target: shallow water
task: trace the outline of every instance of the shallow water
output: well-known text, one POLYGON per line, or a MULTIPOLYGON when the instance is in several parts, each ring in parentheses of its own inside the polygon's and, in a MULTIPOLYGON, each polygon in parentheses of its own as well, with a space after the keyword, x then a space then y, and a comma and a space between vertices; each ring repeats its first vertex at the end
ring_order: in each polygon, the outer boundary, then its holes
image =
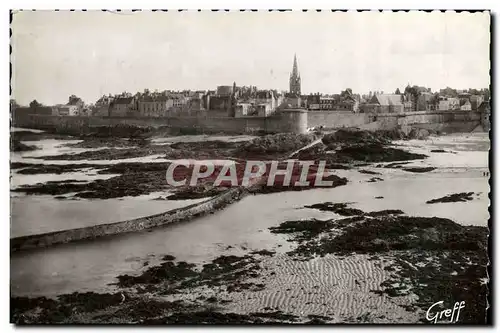
MULTIPOLYGON (((102 291, 112 289, 108 284, 116 282, 115 276, 126 273, 138 273, 146 260, 153 266, 164 254, 171 254, 182 260, 198 263, 210 260, 221 254, 240 253, 250 250, 271 249, 283 252, 289 245, 283 236, 270 233, 267 229, 287 220, 313 218, 333 218, 338 216, 332 213, 303 208, 303 206, 320 202, 353 202, 352 206, 367 211, 390 209, 400 209, 409 215, 445 217, 465 225, 487 225, 488 218, 489 192, 488 178, 483 176, 483 171, 487 169, 488 154, 487 150, 467 151, 461 150, 460 136, 441 139, 444 143, 455 142, 457 154, 429 153, 434 147, 425 147, 426 142, 402 142, 410 150, 424 150, 431 157, 423 162, 413 161, 407 165, 435 165, 439 169, 426 173, 412 173, 397 169, 366 167, 383 175, 360 174, 357 170, 339 170, 334 173, 348 178, 349 184, 331 189, 321 189, 248 196, 221 211, 189 222, 143 232, 116 236, 111 238, 82 243, 64 245, 51 248, 21 253, 14 253, 11 257, 11 288, 13 295, 52 295, 77 291, 102 291), (469 202, 426 204, 425 201, 458 192, 475 192, 480 194, 469 202), (366 181, 375 176, 385 180, 371 183, 366 181), (469 152, 477 155, 475 161, 470 161, 470 156, 463 156, 469 152), (381 195, 384 199, 375 199, 381 195)), ((89 211, 98 209, 89 206, 81 210, 81 215, 75 215, 75 221, 85 218, 89 211)), ((104 205, 100 208, 109 212, 120 209, 118 205, 114 209, 104 205)), ((35 207, 32 214, 35 222, 41 211, 35 207)), ((481 146, 487 138, 474 136, 474 140, 479 141, 481 146)), ((465 137, 464 142, 474 141, 465 137)), ((136 206, 130 206, 132 212, 136 206)))
POLYGON ((40 183, 45 183, 51 181, 64 181, 69 180, 84 181, 89 182, 100 179, 107 179, 113 177, 118 176, 118 174, 97 174, 98 170, 91 168, 83 168, 76 172, 70 172, 58 174, 20 174, 14 171, 11 174, 11 180, 10 184, 12 189, 14 189, 24 185, 32 185, 40 183))
MULTIPOLYGON (((47 195, 26 195, 21 192, 11 192, 11 237, 15 237, 114 222, 147 216, 190 205, 205 199, 189 200, 168 200, 156 201, 152 199, 161 195, 165 196, 173 193, 165 191, 164 192, 135 197, 128 197, 104 200, 88 200, 84 199, 66 200, 59 200, 47 195), (39 221, 41 211, 44 215, 43 221, 39 221)), ((109 165, 125 162, 149 163, 172 162, 158 154, 142 157, 117 160, 81 160, 77 161, 65 160, 49 160, 37 159, 33 157, 56 155, 69 153, 74 154, 86 151, 99 150, 91 148, 69 148, 65 144, 82 142, 79 140, 58 140, 49 139, 36 141, 23 141, 24 143, 37 146, 39 150, 24 152, 11 152, 11 162, 17 162, 37 164, 86 164, 109 165)), ((56 174, 38 174, 30 175, 20 174, 15 170, 11 170, 10 188, 14 189, 24 185, 31 185, 53 181, 65 181, 70 180, 91 182, 100 179, 108 179, 119 174, 98 174, 98 169, 82 167, 79 171, 56 174)), ((228 160, 213 160, 207 161, 185 160, 188 164, 221 165, 235 162, 228 160)))
MULTIPOLYGON (((76 154, 91 151, 101 150, 110 148, 119 149, 126 149, 132 147, 110 147, 88 148, 82 148, 68 147, 67 144, 76 144, 84 140, 66 140, 46 139, 35 141, 22 141, 25 145, 37 146, 37 150, 22 152, 11 152, 10 159, 11 162, 16 162, 36 164, 55 164, 59 165, 76 164, 95 164, 102 165, 139 162, 140 163, 159 163, 170 162, 173 160, 164 158, 164 154, 157 154, 139 157, 119 159, 110 160, 106 159, 93 159, 71 160, 48 160, 40 159, 37 157, 49 156, 53 156, 65 154, 76 154)), ((229 160, 220 159, 222 160, 210 160, 213 165, 221 165, 229 162, 234 163, 229 160)), ((192 163, 198 163, 194 160, 188 160, 192 163)), ((178 142, 184 142, 180 137, 178 142)), ((166 140, 171 138, 162 138, 166 140)), ((238 141, 238 138, 233 140, 238 141)))
POLYGON ((11 132, 26 131, 36 133, 42 133, 45 131, 41 130, 25 128, 16 127, 12 127, 10 130, 11 132))
POLYGON ((46 195, 11 197, 11 238, 15 237, 84 227, 107 223, 112 223, 156 214, 183 207, 205 200, 207 198, 191 200, 152 200, 156 197, 172 194, 167 192, 156 192, 148 195, 133 197, 126 197, 115 199, 96 200, 78 199, 74 200, 70 199, 58 200, 46 195))

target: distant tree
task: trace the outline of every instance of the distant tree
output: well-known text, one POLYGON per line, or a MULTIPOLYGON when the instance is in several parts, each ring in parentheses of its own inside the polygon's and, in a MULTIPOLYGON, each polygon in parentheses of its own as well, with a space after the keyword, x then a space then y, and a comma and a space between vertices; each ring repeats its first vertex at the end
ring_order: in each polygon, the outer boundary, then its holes
POLYGON ((439 103, 439 93, 434 93, 432 97, 429 100, 429 104, 435 107, 433 108, 436 110, 437 110, 439 103))
POLYGON ((68 102, 69 104, 73 104, 71 103, 76 102, 81 101, 81 97, 80 99, 79 97, 75 95, 71 95, 70 97, 69 95, 68 102))
POLYGON ((368 98, 371 99, 373 95, 372 91, 369 91, 368 98))
POLYGON ((11 110, 18 108, 20 106, 16 101, 15 99, 10 99, 10 106, 11 110))
POLYGON ((408 85, 405 89, 405 95, 409 96, 410 100, 412 104, 412 109, 413 111, 417 111, 418 107, 418 99, 421 94, 421 88, 420 90, 418 86, 415 85, 411 87, 409 86, 408 85))
POLYGON ((36 99, 32 101, 29 105, 31 109, 35 109, 42 106, 41 102, 40 104, 36 99))
POLYGON ((352 89, 348 88, 346 90, 342 91, 340 95, 342 99, 343 99, 347 98, 352 97, 353 93, 352 95, 352 89))
POLYGON ((487 88, 486 88, 482 90, 482 95, 483 93, 484 99, 485 101, 489 101, 490 97, 490 90, 487 88))
POLYGON ((445 95, 452 97, 457 97, 458 95, 458 94, 456 90, 457 89, 453 89, 449 87, 445 87, 447 88, 441 90, 441 92, 444 96, 445 95))
POLYGON ((395 94, 396 94, 400 95, 401 93, 399 88, 397 88, 395 92, 395 94))
POLYGON ((478 95, 482 93, 478 90, 473 88, 469 88, 468 93, 472 95, 478 95))
POLYGON ((145 88, 143 94, 145 95, 149 95, 150 94, 150 90, 146 88, 146 90, 145 88))

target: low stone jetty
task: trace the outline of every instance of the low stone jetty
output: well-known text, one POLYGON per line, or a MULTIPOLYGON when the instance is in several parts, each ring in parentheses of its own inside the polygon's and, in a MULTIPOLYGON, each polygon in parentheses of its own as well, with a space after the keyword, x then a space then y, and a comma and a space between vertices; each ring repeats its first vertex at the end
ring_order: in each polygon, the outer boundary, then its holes
POLYGON ((194 204, 181 208, 172 210, 162 213, 140 218, 112 223, 93 226, 25 236, 13 238, 10 241, 11 252, 46 247, 54 245, 86 240, 91 240, 102 237, 144 230, 189 220, 196 217, 205 215, 217 210, 221 209, 235 201, 239 200, 245 195, 246 191, 241 188, 232 188, 214 197, 199 203, 194 204))

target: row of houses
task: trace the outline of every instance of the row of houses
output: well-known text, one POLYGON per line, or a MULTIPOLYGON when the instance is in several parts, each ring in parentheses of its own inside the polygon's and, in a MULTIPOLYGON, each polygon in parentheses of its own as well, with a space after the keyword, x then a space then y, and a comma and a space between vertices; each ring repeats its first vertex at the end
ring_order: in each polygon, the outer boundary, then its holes
POLYGON ((188 105, 193 108, 204 109, 202 98, 194 96, 191 99, 179 94, 173 95, 156 94, 139 96, 132 96, 126 94, 117 96, 103 96, 91 108, 85 108, 82 99, 72 100, 67 104, 59 104, 53 107, 53 114, 64 116, 79 116, 83 115, 102 116, 112 116, 123 117, 132 116, 155 117, 163 117, 168 115, 174 108, 181 109, 188 105))
POLYGON ((283 102, 284 99, 282 94, 277 94, 271 90, 262 90, 257 92, 254 98, 243 100, 238 101, 235 112, 235 117, 255 116, 262 117, 267 117, 273 114, 283 102))
POLYGON ((52 107, 52 115, 69 116, 78 116, 83 115, 88 113, 88 109, 85 106, 85 104, 82 99, 74 95, 71 95, 68 100, 68 104, 58 104, 52 107))
POLYGON ((461 94, 457 97, 439 96, 439 99, 437 107, 438 110, 464 110, 462 111, 478 110, 480 105, 486 100, 483 95, 477 95, 461 94))
POLYGON ((358 112, 359 108, 359 101, 355 96, 350 93, 346 94, 321 95, 318 93, 307 96, 306 101, 306 106, 308 110, 313 111, 326 111, 330 110, 341 111, 347 111, 358 112))
POLYGON ((271 115, 284 103, 285 99, 284 94, 274 90, 258 90, 255 86, 245 87, 237 87, 234 82, 232 86, 218 86, 215 92, 208 92, 204 97, 204 104, 207 109, 207 114, 214 117, 247 117, 251 116, 266 117, 271 115))
MULTIPOLYGON (((92 116, 103 116, 126 117, 134 116, 149 117, 163 117, 167 116, 176 109, 181 109, 188 105, 191 99, 181 94, 152 93, 154 94, 145 93, 147 94, 137 94, 133 96, 129 94, 124 94, 117 96, 103 96, 97 101, 92 109, 92 116)), ((197 100, 194 96, 193 100, 197 100)))
POLYGON ((69 99, 68 103, 63 105, 56 105, 53 109, 53 114, 65 116, 87 115, 92 116, 137 117, 160 117, 190 115, 200 112, 213 117, 246 117, 253 116, 266 117, 271 115, 280 108, 289 107, 302 107, 312 111, 338 111, 384 113, 398 113, 410 111, 455 110, 461 110, 466 111, 477 110, 484 101, 484 96, 479 94, 471 94, 464 91, 452 96, 442 93, 432 93, 429 88, 408 85, 403 94, 399 93, 399 89, 393 94, 376 93, 372 95, 362 97, 352 93, 351 89, 347 89, 339 94, 325 95, 317 93, 302 97, 299 92, 285 93, 272 89, 266 90, 260 90, 253 86, 245 87, 237 87, 235 82, 231 85, 218 86, 216 90, 200 91, 176 91, 150 92, 146 89, 143 93, 132 94, 128 93, 113 96, 104 94, 90 109, 86 107, 81 99, 73 95, 69 99))
POLYGON ((481 104, 485 101, 483 95, 473 95, 465 94, 455 97, 443 96, 425 92, 419 94, 416 98, 403 94, 378 94, 374 95, 366 102, 360 104, 360 112, 381 113, 398 113, 412 111, 452 111, 450 110, 474 111, 478 110, 481 104))
POLYGON ((124 94, 117 96, 102 96, 95 104, 92 109, 92 116, 113 116, 118 117, 122 116, 161 117, 204 111, 215 117, 234 117, 256 115, 267 116, 274 112, 282 100, 282 95, 272 90, 258 90, 254 87, 237 87, 234 83, 233 86, 218 86, 216 90, 208 91, 197 91, 186 93, 155 93, 137 94, 133 96, 129 94, 124 94))

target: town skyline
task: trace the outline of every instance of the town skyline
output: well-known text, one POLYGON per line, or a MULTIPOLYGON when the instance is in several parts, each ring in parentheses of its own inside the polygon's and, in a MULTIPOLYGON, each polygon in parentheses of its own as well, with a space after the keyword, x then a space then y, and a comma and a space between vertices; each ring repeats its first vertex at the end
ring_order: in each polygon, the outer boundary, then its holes
POLYGON ((407 84, 429 87, 434 91, 447 87, 461 89, 489 87, 489 13, 391 13, 365 12, 361 13, 293 12, 282 13, 224 12, 143 12, 115 14, 104 12, 58 12, 38 11, 16 13, 13 18, 12 55, 12 98, 24 105, 35 99, 46 105, 61 103, 74 94, 89 102, 93 102, 103 95, 148 90, 209 90, 221 85, 256 86, 260 89, 274 89, 287 92, 294 54, 296 54, 302 82, 302 93, 338 93, 347 88, 360 94, 376 91, 393 92, 398 88, 402 91, 407 84), (417 25, 422 15, 426 15, 426 27, 417 25))

